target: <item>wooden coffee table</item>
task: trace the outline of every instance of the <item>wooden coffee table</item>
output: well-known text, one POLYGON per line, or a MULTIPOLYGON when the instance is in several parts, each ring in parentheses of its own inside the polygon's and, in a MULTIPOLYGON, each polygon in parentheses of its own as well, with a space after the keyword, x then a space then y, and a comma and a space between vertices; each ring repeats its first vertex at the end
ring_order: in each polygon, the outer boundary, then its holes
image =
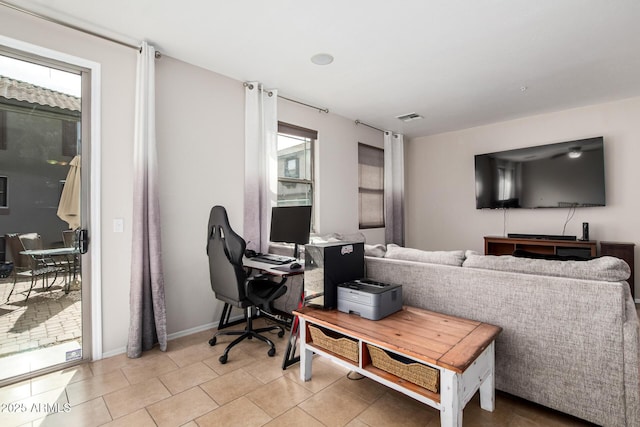
POLYGON ((480 404, 483 409, 493 412, 495 405, 494 373, 495 339, 502 329, 497 326, 411 307, 405 307, 400 311, 380 320, 374 321, 334 310, 325 310, 305 307, 293 312, 300 319, 300 377, 304 382, 311 379, 313 353, 318 354, 439 410, 442 426, 461 426, 463 410, 476 391, 480 390, 480 404), (428 389, 373 365, 370 346, 385 350, 393 359, 393 367, 403 365, 436 371, 439 378, 435 389, 428 389), (309 325, 326 332, 322 341, 313 342, 309 332, 309 325), (345 342, 350 350, 344 353, 340 349, 345 342))

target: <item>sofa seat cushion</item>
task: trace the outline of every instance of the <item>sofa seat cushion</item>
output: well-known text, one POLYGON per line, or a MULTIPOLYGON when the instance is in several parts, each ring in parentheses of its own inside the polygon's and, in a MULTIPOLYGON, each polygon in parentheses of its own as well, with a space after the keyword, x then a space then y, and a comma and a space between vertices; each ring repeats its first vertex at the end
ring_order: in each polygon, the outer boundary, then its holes
POLYGON ((450 251, 427 251, 411 248, 402 247, 395 244, 389 244, 386 249, 385 258, 427 263, 457 266, 462 266, 466 254, 462 250, 450 251))
POLYGON ((497 256, 491 255, 481 255, 468 250, 462 267, 466 267, 522 273, 591 280, 597 280, 613 282, 626 281, 630 276, 630 267, 626 262, 618 258, 606 256, 585 261, 567 261, 523 258, 506 255, 497 256))

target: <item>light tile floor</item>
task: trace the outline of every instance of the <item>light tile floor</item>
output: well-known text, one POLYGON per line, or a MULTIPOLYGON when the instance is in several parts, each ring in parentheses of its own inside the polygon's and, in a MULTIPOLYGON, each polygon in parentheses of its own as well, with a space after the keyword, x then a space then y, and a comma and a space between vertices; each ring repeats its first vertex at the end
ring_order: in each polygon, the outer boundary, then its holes
MULTIPOLYGON (((282 371, 281 366, 286 340, 272 336, 277 345, 278 353, 273 359, 267 356, 267 345, 256 340, 244 341, 232 350, 227 365, 220 364, 218 358, 231 338, 222 336, 214 348, 207 345, 213 331, 206 331, 170 341, 167 352, 151 350, 138 359, 128 359, 124 354, 45 375, 0 389, 0 426, 45 426, 86 427, 103 425, 112 426, 248 426, 440 426, 438 411, 367 379, 351 380, 347 378, 348 371, 321 358, 314 359, 312 381, 300 382, 298 364, 282 371)), ((492 414, 480 409, 478 395, 464 409, 464 426, 585 426, 585 422, 497 391, 496 410, 492 414)))

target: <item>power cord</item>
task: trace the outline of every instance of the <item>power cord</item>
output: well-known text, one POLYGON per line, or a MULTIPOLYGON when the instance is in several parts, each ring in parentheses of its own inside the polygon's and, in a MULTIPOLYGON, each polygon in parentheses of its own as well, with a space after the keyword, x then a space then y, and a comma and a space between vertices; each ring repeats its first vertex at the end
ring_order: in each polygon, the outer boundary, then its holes
POLYGON ((503 237, 506 237, 507 235, 506 228, 507 230, 507 208, 503 208, 503 237))
POLYGON ((562 237, 563 235, 564 237, 567 224, 568 224, 575 214, 576 209, 576 205, 575 204, 571 206, 568 211, 566 220, 565 221, 562 232, 562 237))

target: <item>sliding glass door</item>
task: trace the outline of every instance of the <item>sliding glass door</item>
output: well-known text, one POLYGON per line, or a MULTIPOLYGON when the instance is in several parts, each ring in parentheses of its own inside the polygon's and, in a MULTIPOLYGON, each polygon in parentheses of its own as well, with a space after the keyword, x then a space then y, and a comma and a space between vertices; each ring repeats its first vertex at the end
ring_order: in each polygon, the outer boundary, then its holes
POLYGON ((90 343, 87 339, 89 316, 84 315, 89 283, 83 269, 80 244, 87 207, 83 195, 82 176, 87 173, 88 164, 83 155, 88 125, 87 112, 90 74, 85 70, 0 47, 0 366, 0 384, 79 361, 89 354, 90 343))

